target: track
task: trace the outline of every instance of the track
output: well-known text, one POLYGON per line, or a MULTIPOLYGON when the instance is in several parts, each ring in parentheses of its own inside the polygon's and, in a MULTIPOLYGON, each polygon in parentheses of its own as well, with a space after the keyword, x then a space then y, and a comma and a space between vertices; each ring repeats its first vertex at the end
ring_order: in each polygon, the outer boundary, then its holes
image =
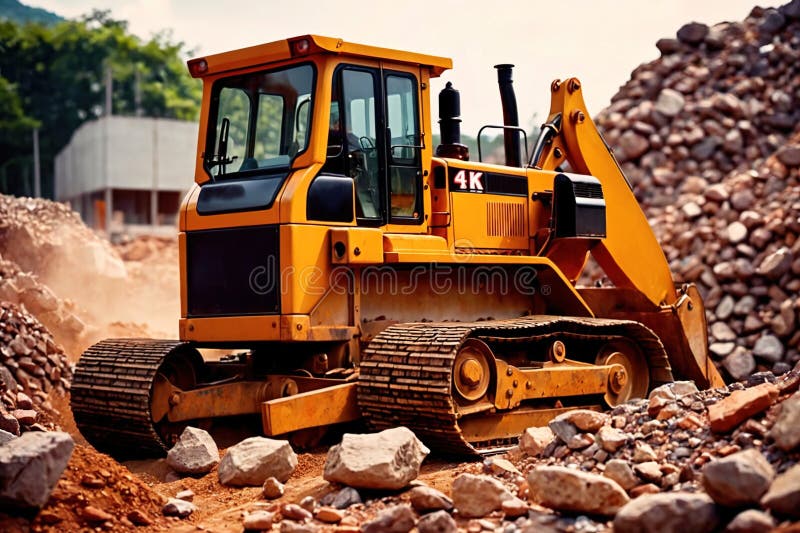
MULTIPOLYGON (((517 319, 469 323, 419 323, 393 325, 379 334, 362 354, 358 387, 358 401, 362 414, 373 427, 380 429, 402 425, 409 427, 430 447, 442 452, 461 455, 488 453, 515 444, 517 439, 467 440, 459 426, 459 415, 451 390, 453 366, 458 350, 468 338, 475 337, 494 344, 528 343, 553 337, 590 339, 599 342, 622 338, 634 340, 645 354, 649 368, 651 387, 673 379, 663 345, 653 332, 641 324, 631 321, 537 316, 517 319)), ((82 434, 99 450, 118 456, 164 455, 166 447, 151 416, 151 399, 153 380, 170 356, 199 356, 190 344, 178 341, 139 339, 111 339, 95 344, 83 354, 75 370, 72 387, 72 408, 76 423, 82 434)))
POLYGON ((95 344, 82 355, 75 369, 71 391, 71 406, 77 426, 86 439, 99 450, 116 456, 125 455, 163 455, 166 448, 151 419, 150 398, 153 381, 160 366, 167 356, 190 345, 184 342, 146 339, 110 339, 95 344))
POLYGON ((650 371, 651 387, 672 380, 671 369, 662 343, 652 331, 637 322, 618 320, 537 316, 518 319, 471 323, 434 323, 402 324, 391 326, 376 336, 362 355, 358 391, 360 410, 374 428, 381 429, 403 425, 409 427, 427 444, 438 451, 461 455, 491 452, 499 448, 517 443, 509 441, 466 441, 459 427, 456 406, 451 393, 452 372, 456 354, 465 340, 471 337, 496 341, 504 339, 508 342, 524 342, 558 333, 567 336, 590 336, 598 341, 625 338, 635 341, 645 354, 650 371))

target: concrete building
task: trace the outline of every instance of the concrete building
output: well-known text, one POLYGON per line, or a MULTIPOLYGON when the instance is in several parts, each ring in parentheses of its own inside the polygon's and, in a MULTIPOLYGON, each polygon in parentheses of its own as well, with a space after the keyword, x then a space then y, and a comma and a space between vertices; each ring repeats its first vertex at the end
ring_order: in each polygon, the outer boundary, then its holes
POLYGON ((192 183, 195 164, 198 127, 196 123, 167 119, 136 117, 109 116, 85 123, 77 129, 67 146, 55 158, 55 195, 57 200, 69 202, 88 225, 114 233, 167 233, 175 231, 177 213, 183 196, 192 183))

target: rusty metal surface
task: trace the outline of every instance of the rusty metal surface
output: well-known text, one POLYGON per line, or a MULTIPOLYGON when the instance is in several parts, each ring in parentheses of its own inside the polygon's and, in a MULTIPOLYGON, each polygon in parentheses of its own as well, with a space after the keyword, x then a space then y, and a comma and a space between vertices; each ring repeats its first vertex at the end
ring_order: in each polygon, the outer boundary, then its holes
POLYGON ((356 420, 360 417, 356 397, 356 384, 352 382, 335 385, 287 397, 271 400, 261 403, 264 434, 268 436, 278 435, 313 427, 324 426, 356 420))

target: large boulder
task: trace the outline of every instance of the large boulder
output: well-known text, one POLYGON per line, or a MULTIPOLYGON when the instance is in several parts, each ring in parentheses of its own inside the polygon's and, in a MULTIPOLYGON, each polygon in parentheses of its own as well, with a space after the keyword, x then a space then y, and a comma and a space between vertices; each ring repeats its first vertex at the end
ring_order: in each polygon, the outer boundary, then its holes
POLYGON ((262 437, 251 437, 229 448, 219 464, 218 474, 220 483, 224 485, 241 486, 262 486, 267 478, 274 477, 282 482, 286 482, 297 466, 297 458, 288 441, 270 439, 262 437))
POLYGON ((454 480, 452 488, 452 495, 455 507, 461 517, 481 517, 501 508, 504 501, 513 499, 514 497, 499 480, 489 476, 464 473, 460 475, 454 480))
POLYGON ((671 492, 669 493, 647 494, 632 500, 617 513, 613 523, 615 533, 682 533, 686 532, 703 533, 714 531, 718 524, 719 520, 714 502, 706 495, 683 492, 671 492))
POLYGON ((52 490, 66 467, 74 448, 74 442, 68 433, 61 432, 28 432, 0 446, 0 507, 7 507, 12 510, 23 510, 39 508, 46 503, 52 490))
POLYGON ((201 429, 188 426, 182 433, 179 439, 167 454, 167 464, 178 473, 191 475, 208 473, 219 461, 219 452, 215 442, 209 433, 201 429))
POLYGON ((331 447, 327 456, 323 476, 325 480, 359 488, 387 490, 396 490, 404 487, 418 476, 421 464, 430 451, 408 428, 398 427, 371 434, 345 434, 340 444, 331 447))
POLYGON ((616 482, 609 478, 559 466, 537 467, 528 474, 529 493, 532 501, 556 510, 593 514, 597 515, 612 516, 624 505, 629 501, 628 495, 616 482))
POLYGON ((453 500, 441 492, 431 487, 422 485, 413 488, 408 492, 409 500, 413 508, 419 512, 427 512, 441 510, 450 511, 453 507, 453 500))
POLYGON ((761 497, 767 490, 775 476, 773 468, 759 450, 751 448, 711 462, 705 465, 703 469, 703 485, 707 493, 719 504, 730 507, 744 506, 757 503, 761 497))

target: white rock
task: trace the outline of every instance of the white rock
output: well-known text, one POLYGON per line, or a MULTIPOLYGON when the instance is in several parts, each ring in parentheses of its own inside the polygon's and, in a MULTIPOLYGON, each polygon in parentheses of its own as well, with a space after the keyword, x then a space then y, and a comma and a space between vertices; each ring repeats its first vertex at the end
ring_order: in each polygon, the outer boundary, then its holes
POLYGON ((606 463, 603 475, 617 482, 624 490, 628 491, 639 484, 639 480, 634 473, 633 470, 628 462, 620 459, 613 459, 606 463))
POLYGON ((699 392, 693 381, 675 381, 660 386, 652 390, 647 398, 650 399, 657 397, 667 399, 676 399, 682 396, 699 392))
POLYGON ((267 477, 274 477, 283 483, 290 477, 297 465, 297 457, 288 442, 260 437, 251 437, 229 448, 220 463, 218 471, 219 480, 223 485, 244 486, 262 486, 267 477))
POLYGON ((458 511, 460 516, 467 517, 481 517, 501 508, 502 502, 514 498, 514 497, 499 480, 489 476, 469 474, 465 473, 459 475, 454 481, 452 489, 452 495, 455 507, 458 511))
POLYGON ((753 348, 753 354, 757 357, 759 357, 771 362, 778 362, 783 358, 784 352, 784 347, 781 341, 776 336, 769 334, 759 337, 753 348))
POLYGON ((656 484, 660 482, 663 476, 658 463, 654 461, 647 461, 635 465, 634 470, 635 474, 645 481, 656 484))
POLYGON ((0 446, 16 438, 18 438, 13 434, 4 430, 0 429, 0 446))
POLYGON ((743 506, 757 503, 762 495, 766 492, 775 476, 774 469, 759 450, 751 448, 707 463, 703 469, 703 487, 716 503, 726 506, 733 507, 743 506))
POLYGON ((613 523, 615 533, 707 533, 715 530, 719 520, 714 503, 707 495, 682 492, 671 492, 669 493, 649 494, 643 495, 631 501, 618 512, 613 523))
POLYGON ((684 106, 685 100, 682 94, 674 89, 664 88, 660 93, 655 104, 655 110, 668 117, 673 117, 680 113, 684 106))
POLYGON ((270 499, 275 499, 279 498, 284 495, 285 488, 284 484, 283 484, 274 477, 270 477, 265 480, 262 489, 262 493, 265 498, 270 499))
POLYGON ((544 450, 554 439, 555 435, 549 427, 532 427, 525 430, 522 434, 519 440, 519 446, 521 451, 526 454, 535 457, 539 456, 544 450))
POLYGON ((558 466, 535 467, 528 475, 529 496, 532 501, 556 510, 608 516, 612 516, 630 500, 624 490, 612 479, 598 475, 582 472, 574 469, 558 466))
POLYGON ((737 244, 743 241, 747 238, 748 232, 747 227, 742 223, 738 221, 733 221, 727 228, 727 236, 729 241, 734 244, 737 244))
POLYGON ((394 490, 407 486, 409 482, 417 478, 421 464, 430 451, 407 427, 398 427, 372 434, 345 434, 340 444, 331 447, 327 455, 323 476, 325 480, 360 488, 394 490))
POLYGON ((181 518, 187 517, 198 509, 193 503, 183 500, 175 498, 170 498, 163 508, 162 513, 166 516, 175 516, 181 518))
POLYGON ((28 432, 0 446, 0 506, 11 506, 18 509, 39 508, 46 503, 53 488, 67 465, 75 445, 69 434, 62 432, 28 432))
POLYGON ((412 488, 408 493, 410 502, 413 508, 418 511, 423 512, 439 510, 445 510, 450 511, 453 507, 453 501, 443 493, 431 487, 422 485, 412 488))
POLYGON ((195 494, 192 490, 188 489, 181 491, 176 494, 175 498, 187 501, 193 501, 195 494))
POLYGON ((696 218, 702 214, 702 209, 697 203, 693 202, 688 202, 681 207, 683 212, 687 218, 692 219, 696 218))
POLYGON ((254 530, 258 531, 269 530, 272 528, 274 517, 274 513, 264 510, 256 510, 245 515, 243 522, 244 530, 254 530))
POLYGON ((603 450, 609 453, 614 453, 628 441, 628 435, 618 429, 608 426, 604 426, 597 432, 596 437, 597 442, 603 450))
POLYGON ((175 471, 182 474, 204 474, 210 472, 219 461, 219 452, 215 442, 208 432, 194 427, 186 427, 175 445, 170 449, 167 455, 167 464, 175 471))
POLYGON ((634 447, 633 461, 637 463, 641 463, 651 461, 656 461, 657 457, 656 453, 650 445, 644 442, 640 441, 636 441, 634 447))

